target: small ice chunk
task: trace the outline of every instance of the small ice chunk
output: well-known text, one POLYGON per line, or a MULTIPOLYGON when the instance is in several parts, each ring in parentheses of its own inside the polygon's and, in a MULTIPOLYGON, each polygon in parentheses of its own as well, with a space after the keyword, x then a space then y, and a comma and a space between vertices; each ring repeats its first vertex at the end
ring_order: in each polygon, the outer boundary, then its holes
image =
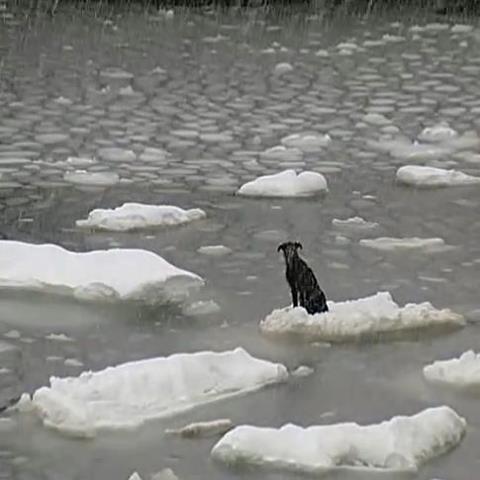
POLYGON ((121 180, 118 174, 113 172, 91 172, 83 170, 77 170, 75 171, 71 171, 65 172, 64 176, 64 180, 69 183, 76 185, 90 186, 99 187, 105 187, 112 186, 116 184, 121 180))
POLYGON ((358 216, 345 219, 338 219, 334 218, 332 221, 332 226, 343 229, 362 230, 369 230, 377 228, 379 224, 375 222, 371 222, 364 219, 361 217, 358 216))
POLYGON ((305 152, 315 152, 320 150, 331 142, 331 137, 327 134, 323 135, 315 134, 293 134, 282 138, 281 142, 284 146, 292 148, 297 148, 305 152))
POLYGON ((391 124, 391 121, 384 116, 384 115, 377 113, 369 113, 365 115, 364 114, 363 120, 365 123, 378 126, 382 126, 391 124))
POLYGON ((471 350, 465 352, 458 358, 440 361, 436 361, 431 364, 424 367, 423 374, 428 381, 445 384, 453 387, 462 388, 480 388, 480 355, 471 350))
POLYGON ((76 226, 82 228, 89 228, 110 231, 128 231, 145 228, 168 226, 174 226, 205 218, 206 216, 205 212, 200 209, 193 209, 185 210, 177 206, 163 205, 153 205, 137 203, 126 203, 113 209, 95 209, 91 211, 86 219, 76 221, 76 226))
POLYGON ((460 186, 478 184, 480 183, 480 177, 472 176, 456 170, 450 170, 425 166, 409 165, 398 168, 396 175, 397 181, 403 184, 418 187, 428 188, 435 187, 439 187, 460 186))
POLYGON ((19 339, 21 336, 20 332, 17 330, 13 329, 3 334, 4 337, 11 339, 19 339))
POLYGON ((303 156, 303 152, 299 148, 287 147, 283 145, 278 145, 267 149, 260 154, 262 159, 269 159, 289 161, 293 161, 301 159, 303 156))
POLYGON ((438 310, 428 302, 417 304, 410 303, 401 308, 393 299, 389 292, 381 292, 368 297, 340 302, 328 301, 329 312, 309 315, 306 310, 300 307, 289 307, 273 310, 265 319, 260 322, 260 329, 263 333, 275 336, 299 336, 310 341, 342 342, 355 340, 359 338, 374 338, 380 334, 393 334, 430 328, 461 327, 465 325, 464 317, 448 309, 438 310))
POLYGON ((45 337, 48 340, 64 342, 73 342, 74 340, 70 337, 62 333, 59 334, 53 333, 49 334, 45 337))
POLYGON ((68 157, 67 159, 67 163, 72 166, 74 167, 83 168, 91 166, 97 163, 94 159, 87 157, 68 157))
POLYGON ((73 358, 68 358, 64 360, 64 364, 67 366, 78 367, 82 367, 85 365, 80 360, 73 358))
POLYGON ((190 304, 186 305, 182 308, 182 312, 186 315, 191 316, 201 316, 216 313, 220 311, 220 307, 215 301, 211 300, 204 301, 197 301, 190 304))
POLYGON ((324 176, 320 173, 309 171, 304 171, 298 174, 293 170, 289 169, 277 174, 262 176, 252 181, 245 184, 239 189, 238 194, 248 196, 271 197, 294 197, 311 196, 323 192, 328 191, 327 182, 324 176))
POLYGON ((456 24, 451 27, 451 32, 454 33, 468 33, 472 31, 473 30, 473 26, 472 25, 462 24, 456 24))
POLYGON ((275 65, 274 69, 274 73, 277 75, 281 75, 285 73, 293 71, 294 68, 293 67, 290 63, 284 62, 283 63, 279 63, 275 65))
POLYGON ((413 416, 397 416, 378 424, 362 425, 353 422, 314 426, 305 428, 289 423, 278 429, 245 425, 237 427, 226 434, 213 448, 211 454, 213 458, 229 465, 249 464, 267 468, 319 475, 338 470, 352 470, 389 472, 393 471, 416 472, 420 466, 436 457, 446 453, 460 443, 466 431, 466 421, 448 406, 425 409, 413 416))
POLYGON ((255 391, 267 385, 285 381, 289 377, 285 366, 252 357, 242 347, 231 351, 215 352, 178 353, 173 355, 130 362, 95 372, 87 371, 76 377, 59 378, 51 376, 50 385, 37 389, 32 396, 33 411, 46 426, 67 435, 82 437, 91 437, 101 430, 133 429, 148 421, 176 415, 202 405, 255 391))
POLYGON ((292 372, 292 375, 296 377, 305 377, 309 376, 314 373, 314 369, 310 367, 303 365, 301 365, 292 372))
POLYGON ((393 251, 400 252, 416 250, 420 250, 424 252, 433 253, 444 251, 453 248, 452 246, 446 245, 443 239, 439 238, 430 238, 408 237, 399 238, 391 237, 380 237, 372 239, 363 239, 358 243, 363 246, 386 252, 393 251))
POLYGON ((433 142, 442 142, 447 141, 458 136, 458 132, 453 129, 446 123, 440 123, 431 127, 427 127, 419 134, 418 139, 422 141, 433 142))
POLYGON ((136 157, 135 153, 131 150, 113 147, 100 148, 97 153, 100 158, 107 161, 122 163, 131 163, 135 161, 136 157))
POLYGON ((223 245, 211 245, 209 246, 204 246, 200 247, 197 251, 202 254, 212 256, 223 256, 231 253, 232 251, 231 249, 223 245))
POLYGON ((179 429, 166 429, 164 433, 178 435, 187 438, 208 437, 222 435, 232 429, 234 426, 233 422, 229 419, 218 419, 216 420, 191 423, 179 429))
POLYGON ((132 473, 128 479, 129 480, 143 480, 141 476, 136 472, 136 471, 132 473))

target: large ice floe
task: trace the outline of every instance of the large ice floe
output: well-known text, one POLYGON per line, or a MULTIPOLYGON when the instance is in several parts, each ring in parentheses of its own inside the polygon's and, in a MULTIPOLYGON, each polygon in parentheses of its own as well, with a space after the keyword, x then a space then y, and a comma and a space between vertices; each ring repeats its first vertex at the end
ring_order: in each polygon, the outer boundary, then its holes
POLYGON ((238 194, 247 196, 272 197, 294 197, 311 196, 328 190, 326 179, 322 174, 310 171, 304 171, 298 174, 292 168, 276 174, 263 176, 245 184, 239 189, 238 194))
POLYGON ((83 300, 101 300, 105 301, 120 300, 138 300, 152 302, 159 302, 181 298, 187 293, 190 287, 200 285, 204 282, 198 275, 174 266, 155 253, 139 249, 120 249, 98 250, 87 252, 73 252, 52 244, 32 244, 15 241, 1 240, 0 245, 0 288, 21 289, 66 295, 70 295, 83 300))
POLYGON ((377 472, 415 472, 428 461, 451 450, 461 442, 466 430, 466 421, 453 410, 447 406, 425 409, 414 416, 396 416, 379 424, 361 425, 354 422, 314 426, 304 428, 290 423, 280 428, 264 428, 246 425, 237 427, 226 434, 212 449, 212 457, 229 465, 253 464, 266 468, 318 475, 336 470, 357 470, 377 472))
POLYGON ((402 167, 397 170, 396 177, 397 181, 402 184, 425 188, 438 187, 460 186, 467 185, 480 184, 480 177, 472 176, 456 170, 450 170, 426 166, 408 165, 402 167))
POLYGON ((289 307, 273 310, 265 319, 260 322, 260 328, 263 333, 273 336, 298 337, 311 341, 345 342, 361 339, 377 338, 379 336, 396 336, 405 333, 427 329, 446 329, 464 326, 465 322, 464 317, 448 309, 437 309, 428 302, 417 304, 410 303, 400 307, 392 298, 390 292, 379 292, 374 295, 368 297, 340 302, 328 301, 329 312, 311 315, 302 307, 289 307))
POLYGON ((361 239, 359 242, 360 245, 381 251, 386 252, 420 251, 426 253, 436 253, 452 249, 454 247, 446 244, 442 238, 430 238, 408 237, 399 238, 393 237, 377 237, 379 238, 367 239, 361 239))
POLYGON ((436 361, 431 364, 424 367, 423 372, 426 379, 431 382, 443 384, 462 389, 480 389, 480 355, 471 350, 465 352, 458 358, 440 361, 436 361))
POLYGON ((68 435, 90 437, 102 430, 131 429, 139 426, 149 420, 158 419, 175 415, 198 406, 257 390, 267 385, 285 381, 289 375, 283 365, 255 358, 241 348, 229 351, 217 352, 206 351, 193 353, 183 353, 126 363, 96 372, 84 372, 78 377, 59 378, 50 377, 50 386, 42 387, 35 391, 30 400, 24 396, 20 402, 24 411, 31 411, 41 419, 44 425, 68 435), (25 407, 30 403, 30 408, 25 407))
POLYGON ((77 220, 76 224, 78 227, 112 231, 127 231, 151 227, 170 226, 185 224, 195 220, 206 218, 205 212, 198 208, 186 210, 176 206, 164 205, 153 205, 137 203, 125 203, 119 207, 112 209, 94 209, 88 215, 87 219, 77 220))

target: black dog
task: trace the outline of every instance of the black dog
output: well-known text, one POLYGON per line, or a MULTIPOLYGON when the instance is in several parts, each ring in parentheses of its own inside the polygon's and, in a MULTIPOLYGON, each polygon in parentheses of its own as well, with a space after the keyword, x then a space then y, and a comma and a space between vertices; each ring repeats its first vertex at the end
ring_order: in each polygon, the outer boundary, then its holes
POLYGON ((303 259, 298 256, 297 249, 304 247, 298 242, 285 242, 278 246, 277 251, 283 251, 286 265, 286 278, 291 290, 293 306, 297 307, 299 302, 301 307, 305 308, 309 314, 321 313, 328 311, 325 294, 321 289, 313 272, 303 259))

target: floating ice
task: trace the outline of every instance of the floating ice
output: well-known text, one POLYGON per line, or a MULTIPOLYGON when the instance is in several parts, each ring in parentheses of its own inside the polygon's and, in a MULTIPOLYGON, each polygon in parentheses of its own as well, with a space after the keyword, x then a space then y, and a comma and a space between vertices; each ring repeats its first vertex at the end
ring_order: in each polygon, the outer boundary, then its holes
POLYGON ((303 365, 301 365, 292 372, 292 375, 296 377, 306 377, 312 375, 314 372, 313 368, 303 365))
POLYGON ((68 435, 83 437, 93 436, 100 430, 130 429, 138 427, 147 421, 175 415, 198 406, 257 390, 269 384, 285 381, 288 376, 285 366, 254 358, 240 347, 232 351, 184 353, 126 363, 96 372, 84 372, 78 377, 61 378, 50 377, 50 386, 37 389, 31 399, 34 413, 41 419, 44 425, 68 435))
POLYGON ((279 63, 275 65, 274 69, 274 73, 277 75, 281 75, 285 73, 293 71, 294 67, 290 64, 285 62, 283 63, 279 63))
POLYGON ((118 174, 114 172, 91 172, 83 170, 77 170, 75 171, 71 171, 65 172, 64 176, 64 180, 69 183, 76 185, 88 186, 97 187, 105 187, 112 186, 116 184, 121 180, 118 174))
POLYGON ((379 292, 368 297, 340 302, 328 301, 330 312, 309 315, 306 310, 300 307, 289 307, 274 310, 265 319, 260 322, 260 328, 263 333, 278 336, 300 336, 312 341, 317 340, 331 342, 338 342, 356 340, 360 338, 374 338, 379 334, 396 334, 423 329, 447 327, 460 327, 465 325, 464 317, 448 309, 437 310, 428 301, 420 304, 407 304, 402 308, 393 300, 390 292, 379 292))
POLYGON ((458 132, 453 129, 446 123, 441 123, 434 126, 425 128, 418 136, 419 140, 423 141, 432 142, 440 142, 447 141, 458 136, 458 132))
POLYGON ((220 307, 216 302, 212 300, 208 300, 204 301, 200 300, 184 306, 181 311, 186 315, 191 316, 201 316, 216 313, 220 311, 220 307))
POLYGON ((462 24, 456 24, 451 27, 451 32, 454 33, 468 33, 472 31, 473 30, 473 26, 472 25, 462 24))
POLYGON ((423 372, 426 379, 432 382, 447 384, 454 387, 463 388, 476 388, 480 387, 480 355, 471 350, 463 353, 460 357, 442 361, 436 361, 431 364, 424 367, 423 372))
POLYGON ((357 217, 352 217, 344 220, 340 219, 333 219, 332 222, 333 226, 343 229, 362 230, 369 230, 377 228, 379 224, 375 222, 371 222, 366 220, 361 217, 355 216, 357 217))
POLYGON ((223 256, 231 253, 232 251, 231 249, 223 245, 211 245, 209 246, 203 246, 201 247, 197 250, 199 253, 211 256, 223 256))
POLYGON ((207 437, 221 435, 232 429, 234 426, 233 422, 229 419, 219 419, 210 421, 192 423, 179 429, 166 429, 164 433, 177 435, 188 438, 201 437, 207 437))
POLYGON ((434 159, 443 157, 449 154, 453 151, 453 147, 442 144, 437 144, 413 142, 414 143, 402 138, 395 139, 382 139, 378 141, 367 141, 367 144, 371 147, 378 150, 387 152, 395 158, 404 159, 434 159))
POLYGON ((282 160, 291 161, 301 159, 303 156, 303 152, 298 148, 288 148, 282 145, 272 147, 266 150, 260 154, 261 158, 268 159, 282 160))
POLYGON ((193 209, 185 210, 179 207, 166 205, 152 205, 137 203, 126 203, 121 206, 114 209, 95 209, 90 212, 87 219, 75 221, 78 227, 112 231, 128 231, 138 229, 163 226, 173 226, 183 224, 206 217, 205 211, 199 209, 193 209))
POLYGON ((434 253, 451 249, 453 247, 445 244, 444 240, 440 238, 430 238, 408 237, 401 238, 389 237, 380 237, 372 239, 363 239, 359 241, 360 245, 382 251, 403 251, 420 250, 426 252, 434 253))
POLYGON ((324 176, 318 173, 309 171, 304 171, 298 174, 293 170, 286 170, 277 174, 262 176, 252 181, 245 184, 239 189, 238 194, 248 196, 281 197, 292 197, 311 196, 328 190, 327 182, 324 176))
POLYGON ((73 296, 85 300, 140 300, 154 302, 164 301, 186 293, 190 286, 202 284, 203 280, 197 275, 174 266, 155 253, 139 249, 121 249, 99 250, 79 253, 69 251, 57 245, 49 244, 38 245, 14 241, 0 240, 0 288, 26 289, 73 296))
POLYGON ((124 70, 120 68, 114 67, 110 67, 100 71, 100 76, 108 79, 121 80, 129 80, 133 78, 134 76, 133 74, 124 70))
POLYGON ((72 166, 81 168, 84 167, 88 167, 93 165, 97 163, 94 159, 86 157, 68 157, 67 159, 67 163, 72 166))
POLYGON ((150 480, 179 480, 179 477, 175 474, 173 470, 169 468, 165 468, 160 471, 156 473, 151 476, 150 480))
POLYGON ((365 115, 364 114, 363 121, 369 124, 379 126, 390 125, 391 121, 383 115, 378 113, 369 113, 365 115))
POLYGON ((136 159, 136 155, 132 150, 124 149, 113 147, 103 148, 99 149, 97 153, 99 157, 103 159, 103 160, 122 163, 128 163, 132 162, 136 159))
POLYGON ((281 142, 284 146, 293 148, 297 148, 305 152, 315 152, 320 150, 331 142, 331 137, 327 134, 323 135, 315 134, 293 134, 286 137, 282 138, 281 142))
POLYGON ((355 422, 316 426, 305 428, 290 424, 285 425, 278 429, 245 425, 237 427, 226 434, 212 449, 212 457, 229 465, 252 464, 263 467, 319 475, 338 469, 390 471, 409 471, 416 472, 420 466, 432 459, 447 452, 459 444, 466 432, 466 421, 447 405, 424 410, 414 416, 398 416, 378 424, 368 425, 359 425, 355 422))
POLYGON ((472 176, 456 170, 450 170, 426 166, 409 165, 399 168, 396 174, 397 181, 403 184, 419 187, 440 187, 457 186, 479 184, 480 182, 480 177, 472 176))
POLYGON ((65 134, 59 133, 47 133, 43 134, 40 134, 36 136, 35 135, 35 140, 40 143, 47 145, 62 143, 68 140, 69 136, 65 134))

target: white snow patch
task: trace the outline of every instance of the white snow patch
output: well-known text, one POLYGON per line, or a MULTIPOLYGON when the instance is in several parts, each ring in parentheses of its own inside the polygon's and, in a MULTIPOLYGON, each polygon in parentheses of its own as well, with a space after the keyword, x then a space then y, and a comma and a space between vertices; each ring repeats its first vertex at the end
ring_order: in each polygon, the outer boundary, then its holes
POLYGON ((31 399, 34 413, 41 419, 44 425, 68 435, 83 437, 91 437, 101 430, 129 429, 138 427, 147 421, 172 416, 201 405, 254 391, 267 385, 287 380, 288 374, 285 366, 254 358, 240 347, 232 351, 184 353, 126 363, 96 372, 86 371, 78 377, 50 378, 50 386, 36 390, 31 399))
POLYGON ((455 248, 446 244, 442 238, 430 238, 408 237, 401 238, 389 237, 380 237, 372 239, 363 239, 359 241, 360 245, 382 251, 386 252, 393 251, 400 252, 416 250, 420 250, 427 253, 435 253, 455 248))
POLYGON ((206 217, 205 211, 198 209, 185 210, 179 207, 167 205, 153 205, 137 203, 125 203, 119 207, 112 209, 95 209, 90 212, 87 219, 75 221, 78 227, 89 228, 112 231, 127 231, 144 228, 164 226, 173 226, 183 224, 206 217))
POLYGON ((77 170, 75 171, 71 171, 65 172, 64 176, 64 180, 68 182, 76 185, 80 185, 101 187, 105 187, 112 186, 116 184, 121 180, 118 174, 113 172, 91 172, 83 170, 77 170))
POLYGON ((408 165, 399 168, 396 174, 397 181, 403 184, 419 187, 442 187, 478 184, 480 183, 480 177, 471 176, 460 171, 437 168, 433 167, 412 165, 408 165))
POLYGON ((219 419, 215 420, 209 421, 191 423, 179 429, 166 429, 164 433, 177 435, 188 438, 207 437, 221 435, 232 429, 234 426, 233 422, 229 419, 219 419))
POLYGON ((303 171, 297 175, 295 170, 290 169, 277 174, 262 176, 254 180, 243 185, 238 191, 238 195, 273 197, 288 197, 311 196, 323 191, 328 191, 327 182, 324 176, 319 173, 308 171, 303 171))
POLYGON ((223 245, 211 245, 209 246, 204 246, 200 247, 197 251, 202 254, 212 256, 223 256, 231 253, 232 251, 231 249, 223 245))
POLYGON ((380 292, 368 297, 340 302, 328 301, 329 312, 310 315, 301 307, 289 307, 273 310, 265 319, 260 322, 260 328, 263 333, 278 336, 287 335, 301 336, 313 341, 317 340, 330 342, 355 340, 360 337, 375 337, 379 334, 393 334, 431 328, 460 327, 466 325, 463 316, 448 309, 437 310, 429 301, 418 304, 410 303, 401 308, 393 299, 389 292, 380 292))
POLYGON ((423 372, 426 379, 432 382, 445 384, 459 388, 476 388, 480 387, 480 355, 471 350, 463 353, 460 357, 442 361, 436 361, 431 364, 424 367, 423 372))
POLYGON ((282 138, 281 142, 284 146, 292 148, 297 148, 305 152, 315 152, 320 150, 331 142, 331 137, 327 134, 323 135, 315 134, 292 134, 288 136, 283 138, 282 138))
POLYGON ((139 249, 111 249, 76 253, 52 244, 37 245, 15 241, 1 240, 0 245, 0 288, 8 288, 41 291, 73 296, 85 300, 138 300, 158 302, 184 295, 189 287, 203 283, 202 279, 197 275, 174 266, 155 253, 139 249))
POLYGON ((231 465, 246 463, 264 467, 318 475, 337 469, 395 471, 417 471, 421 465, 436 457, 445 453, 460 443, 466 431, 466 421, 448 406, 443 406, 424 410, 414 416, 398 416, 378 424, 368 425, 359 425, 355 422, 316 426, 305 428, 290 424, 285 425, 280 428, 264 428, 246 425, 240 426, 229 432, 214 446, 211 453, 213 458, 231 465))

